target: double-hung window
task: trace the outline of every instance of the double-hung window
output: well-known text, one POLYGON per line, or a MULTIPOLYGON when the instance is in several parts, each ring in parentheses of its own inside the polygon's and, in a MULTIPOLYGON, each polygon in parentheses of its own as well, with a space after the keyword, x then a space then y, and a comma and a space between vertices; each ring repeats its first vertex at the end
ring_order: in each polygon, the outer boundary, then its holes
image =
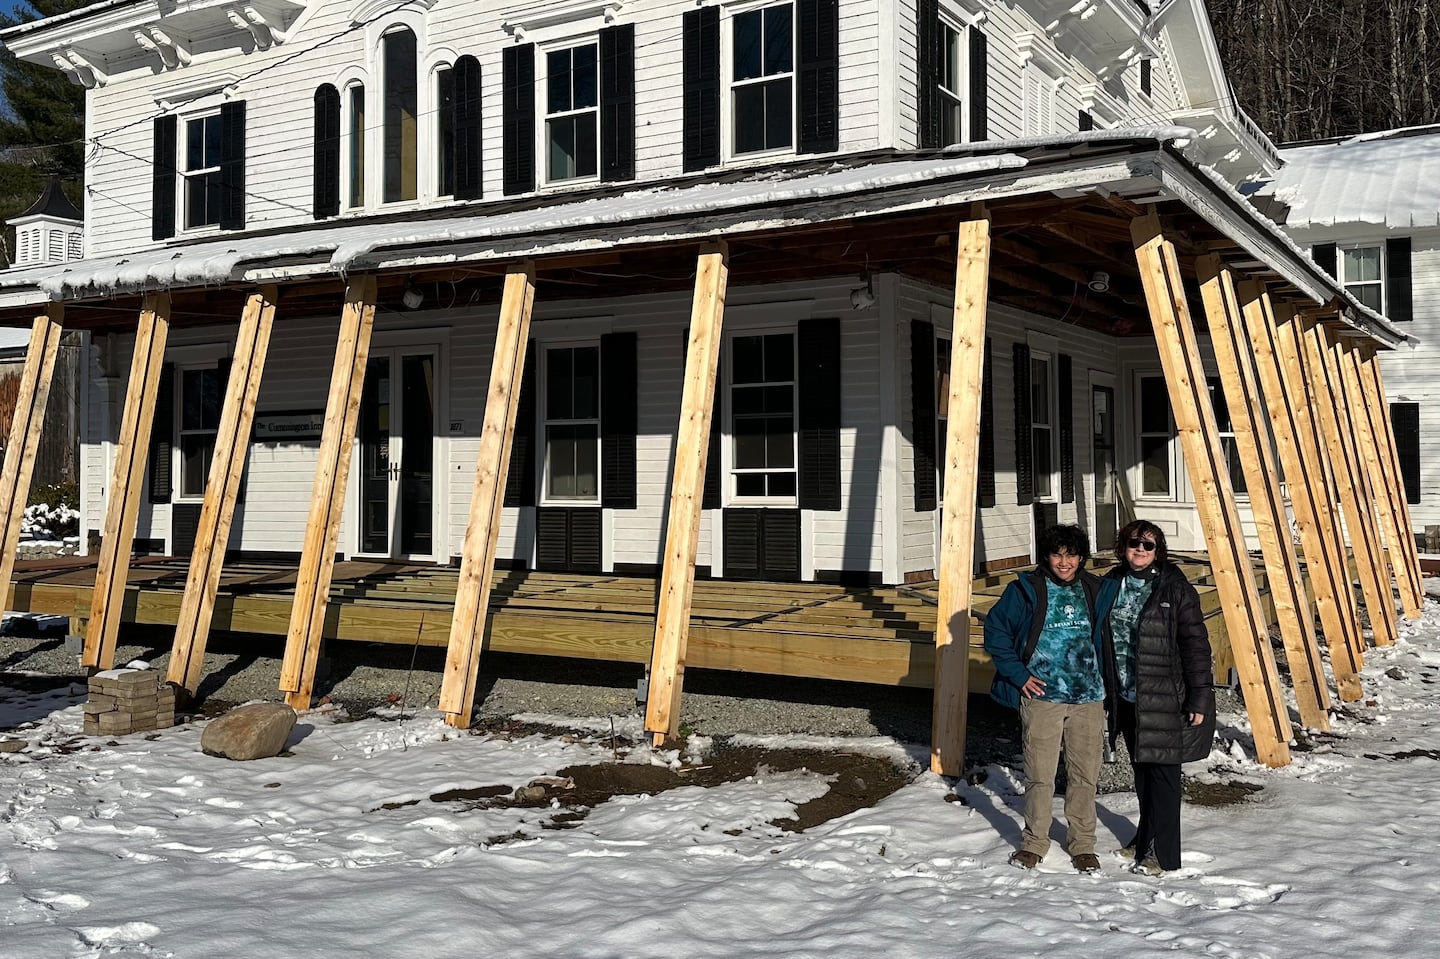
POLYGON ((382 200, 387 203, 417 199, 418 191, 418 121, 417 42, 415 33, 405 26, 384 33, 381 41, 384 94, 382 142, 382 200))
POLYGON ((796 362, 794 333, 786 332, 735 336, 731 341, 731 378, 730 397, 733 491, 736 498, 779 499, 793 503, 797 489, 796 454, 796 362))
POLYGON ((964 142, 966 138, 966 130, 964 124, 964 87, 967 70, 965 34, 942 20, 939 27, 941 36, 941 60, 938 87, 940 110, 942 145, 964 142))
POLYGON ((1145 497, 1170 498, 1174 493, 1172 474, 1172 440, 1174 433, 1171 416, 1168 392, 1164 378, 1160 376, 1140 376, 1138 381, 1137 402, 1140 447, 1139 451, 1141 478, 1139 494, 1145 497))
POLYGON ((180 172, 183 183, 183 220, 186 230, 218 225, 221 220, 222 192, 221 168, 222 148, 222 126, 220 113, 186 119, 183 163, 180 172))
POLYGON ((598 175, 598 134, 599 118, 598 47, 595 42, 550 52, 546 56, 546 114, 545 125, 546 177, 551 182, 594 177, 598 175))
POLYGON ((348 140, 346 155, 348 166, 347 205, 352 208, 364 207, 366 200, 365 194, 366 130, 365 88, 362 84, 356 83, 346 89, 349 114, 349 121, 347 130, 348 140))
POLYGON ((180 496, 188 498, 204 496, 215 445, 221 411, 224 382, 223 371, 213 365, 199 367, 183 367, 178 370, 180 390, 179 417, 179 443, 181 462, 180 496))
POLYGON ((1346 290, 1362 304, 1377 312, 1383 312, 1383 278, 1382 247, 1377 245, 1342 247, 1340 260, 1341 280, 1346 290))
POLYGON ((735 14, 732 25, 732 103, 733 153, 740 154, 792 148, 794 141, 794 85, 795 39, 793 26, 794 8, 790 2, 735 14))
POLYGON ((550 503, 597 503, 599 498, 600 394, 600 349, 598 345, 550 346, 545 351, 544 376, 545 414, 545 502, 550 503))

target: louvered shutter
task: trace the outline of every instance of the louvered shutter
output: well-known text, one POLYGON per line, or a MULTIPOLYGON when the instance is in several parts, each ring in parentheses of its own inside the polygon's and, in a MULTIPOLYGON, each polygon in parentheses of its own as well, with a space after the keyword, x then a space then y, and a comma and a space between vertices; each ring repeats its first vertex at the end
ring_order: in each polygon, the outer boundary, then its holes
POLYGON ((533 44, 505 47, 502 59, 503 163, 503 192, 507 195, 531 192, 535 189, 535 49, 533 44))
POLYGON ((570 556, 568 510, 564 508, 540 507, 535 512, 536 544, 536 570, 562 572, 568 569, 570 556))
POLYGON ((246 101, 232 101, 222 105, 220 112, 221 129, 220 188, 220 208, 219 227, 226 230, 241 230, 245 227, 246 169, 246 101))
POLYGON ((340 175, 341 107, 339 91, 332 85, 326 84, 317 88, 314 95, 314 131, 312 185, 312 217, 317 220, 338 215, 340 210, 340 175))
POLYGON ((634 509, 637 505, 636 441, 638 422, 638 386, 637 335, 633 331, 602 335, 600 343, 601 371, 601 440, 602 506, 617 509, 634 509))
POLYGON ((972 26, 967 29, 969 40, 968 60, 969 76, 969 114, 971 143, 988 140, 988 41, 986 36, 978 27, 972 26))
POLYGON ((1083 110, 1079 110, 1077 129, 1081 132, 1090 131, 1095 129, 1095 124, 1093 116, 1089 111, 1083 110))
POLYGON ((915 319, 911 324, 911 385, 914 509, 919 512, 934 511, 938 504, 936 451, 937 435, 936 396, 936 364, 934 330, 933 324, 915 319))
POLYGON ((152 239, 157 241, 173 237, 176 231, 177 153, 178 122, 175 116, 170 115, 155 118, 153 126, 152 201, 152 239))
POLYGON ((831 511, 841 509, 840 411, 842 395, 840 325, 837 319, 809 319, 798 323, 799 368, 798 372, 799 484, 798 504, 802 508, 831 511))
POLYGON ((839 42, 838 37, 838 0, 796 0, 798 18, 797 103, 799 118, 798 152, 802 154, 832 152, 838 149, 839 106, 838 83, 839 42))
POLYGON ((1030 353, 1028 345, 1016 342, 1013 348, 1013 360, 1016 482, 1016 505, 1030 505, 1034 498, 1034 477, 1032 455, 1030 353))
POLYGON ((943 54, 943 44, 938 11, 938 0, 917 0, 916 50, 917 62, 917 134, 919 148, 931 149, 941 147, 942 129, 939 87, 943 54))
POLYGON ((1411 259, 1412 245, 1409 236, 1386 239, 1385 315, 1392 320, 1402 322, 1413 320, 1411 259))
POLYGON ((456 59, 453 70, 454 94, 452 155, 454 164, 454 197, 462 200, 479 199, 482 195, 482 105, 481 72, 479 62, 474 56, 464 55, 456 59))
POLYGON ((572 571, 582 573, 600 573, 602 566, 602 510, 595 508, 569 508, 568 513, 568 536, 569 566, 572 571))
POLYGON ((536 368, 535 345, 532 340, 528 345, 521 382, 504 499, 504 505, 509 507, 532 506, 536 504, 537 470, 536 399, 536 368))
POLYGON ((682 40, 683 78, 682 104, 683 128, 682 140, 683 168, 686 172, 702 170, 720 162, 719 117, 720 82, 719 8, 714 5, 684 12, 682 40))
POLYGON ((1391 403, 1390 411, 1401 475, 1406 493, 1406 502, 1416 506, 1422 500, 1420 446, 1420 408, 1418 403, 1391 403))
POLYGON ((977 460, 977 504, 981 507, 992 507, 996 505, 994 411, 994 395, 992 367, 992 341, 988 336, 984 343, 980 420, 979 446, 977 460))
POLYGON ((762 576, 768 580, 792 582, 800 580, 800 513, 798 509, 760 509, 762 576))
POLYGON ((1070 503, 1075 502, 1075 475, 1074 446, 1072 358, 1065 354, 1058 354, 1058 389, 1059 393, 1058 426, 1060 448, 1061 502, 1070 503))
POLYGON ((758 579, 762 578, 761 509, 729 509, 724 512, 723 523, 723 548, 724 554, 722 575, 729 578, 758 579))
POLYGON ((1337 260, 1337 245, 1333 243, 1314 244, 1311 248, 1311 257, 1315 263, 1327 272, 1331 277, 1338 277, 1337 260))
MULTIPOLYGON (((172 498, 172 464, 175 424, 174 396, 175 372, 173 363, 165 363, 162 367, 156 392, 147 463, 149 502, 156 504, 170 503, 172 498)), ((117 491, 112 490, 110 495, 116 495, 117 491)))
POLYGON ((599 35, 600 81, 601 86, 600 107, 600 177, 605 182, 632 180, 635 175, 634 151, 635 133, 634 30, 633 23, 603 29, 599 35))

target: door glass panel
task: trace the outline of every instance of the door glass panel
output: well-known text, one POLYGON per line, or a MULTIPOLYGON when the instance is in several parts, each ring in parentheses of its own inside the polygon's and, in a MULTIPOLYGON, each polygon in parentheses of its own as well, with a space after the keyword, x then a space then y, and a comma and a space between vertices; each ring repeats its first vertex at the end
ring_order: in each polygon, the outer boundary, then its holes
POLYGON ((1094 488, 1096 501, 1094 541, 1098 549, 1111 542, 1118 527, 1115 480, 1114 426, 1115 420, 1113 388, 1096 386, 1092 390, 1094 488))
POLYGON ((360 411, 359 434, 361 454, 360 475, 361 553, 389 554, 390 486, 390 463, 389 448, 391 403, 390 362, 389 357, 376 357, 368 361, 360 411))
POLYGON ((434 454, 434 356, 430 354, 404 356, 401 360, 401 407, 403 419, 401 426, 401 449, 399 469, 399 530, 400 552, 407 556, 432 554, 434 454))

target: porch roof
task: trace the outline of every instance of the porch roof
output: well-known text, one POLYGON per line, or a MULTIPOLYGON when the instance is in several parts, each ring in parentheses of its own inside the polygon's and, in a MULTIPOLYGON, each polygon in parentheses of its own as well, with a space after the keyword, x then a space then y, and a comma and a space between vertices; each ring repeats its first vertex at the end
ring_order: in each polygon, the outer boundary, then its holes
POLYGON ((534 258, 540 287, 555 284, 558 296, 603 295, 689 287, 695 242, 724 237, 732 247, 732 282, 745 283, 864 272, 900 272, 947 285, 953 282, 953 227, 957 211, 985 202, 998 227, 990 289, 995 300, 1119 335, 1150 332, 1128 226, 1147 204, 1155 204, 1187 254, 1218 252, 1236 258, 1240 270, 1340 314, 1343 322, 1392 349, 1409 339, 1384 318, 1360 305, 1226 181, 1187 160, 1181 152, 1194 130, 1161 126, 962 145, 938 151, 853 155, 677 181, 449 207, 437 210, 222 237, 125 254, 0 273, 0 323, 28 322, 35 305, 60 300, 81 308, 67 315, 68 326, 97 329, 133 326, 139 294, 167 288, 173 294, 175 323, 213 323, 217 314, 236 315, 243 291, 262 283, 284 284, 286 312, 337 305, 347 273, 374 272, 381 278, 380 303, 397 306, 405 287, 416 282, 447 282, 458 303, 498 297, 499 274, 515 259, 534 258), (1091 292, 1087 283, 1096 269, 1109 274, 1108 290, 1091 292))

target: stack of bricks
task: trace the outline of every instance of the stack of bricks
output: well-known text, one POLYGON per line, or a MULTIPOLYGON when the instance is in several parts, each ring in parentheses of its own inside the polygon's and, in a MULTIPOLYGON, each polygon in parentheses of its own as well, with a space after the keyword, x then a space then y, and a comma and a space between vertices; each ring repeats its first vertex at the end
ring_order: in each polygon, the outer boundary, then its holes
POLYGON ((84 707, 84 731, 86 735, 119 735, 168 728, 175 725, 175 690, 155 671, 134 669, 113 669, 97 673, 89 679, 88 700, 84 707))

